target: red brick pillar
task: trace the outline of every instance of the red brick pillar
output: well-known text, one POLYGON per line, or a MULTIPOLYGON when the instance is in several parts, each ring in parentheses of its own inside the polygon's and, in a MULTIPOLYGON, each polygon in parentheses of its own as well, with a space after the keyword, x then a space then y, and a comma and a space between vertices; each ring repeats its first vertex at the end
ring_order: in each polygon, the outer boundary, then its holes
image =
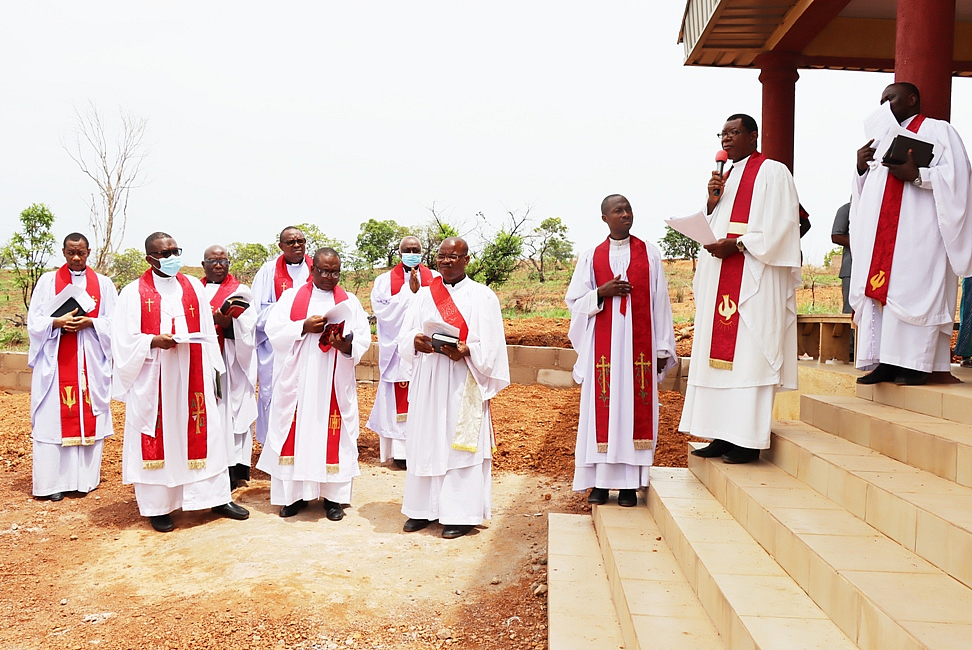
POLYGON ((895 81, 913 83, 920 89, 922 113, 933 118, 948 120, 950 116, 951 94, 955 24, 955 0, 898 0, 897 7, 895 58, 895 81))
POLYGON ((755 61, 761 71, 759 79, 762 85, 762 105, 761 150, 764 155, 785 164, 792 172, 794 156, 795 104, 795 84, 799 77, 796 65, 796 55, 788 52, 767 52, 758 56, 755 61))

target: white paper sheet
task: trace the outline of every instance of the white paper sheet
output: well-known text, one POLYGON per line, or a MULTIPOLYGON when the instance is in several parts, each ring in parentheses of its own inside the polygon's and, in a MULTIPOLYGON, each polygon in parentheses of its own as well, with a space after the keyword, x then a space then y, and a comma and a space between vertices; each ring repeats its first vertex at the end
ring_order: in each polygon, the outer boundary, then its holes
POLYGON ((666 219, 665 223, 678 232, 698 242, 703 245, 713 244, 717 241, 712 231, 705 214, 701 211, 685 217, 666 219))
POLYGON ((423 324, 423 334, 428 337, 430 337, 436 333, 450 335, 459 338, 459 329, 443 321, 435 319, 430 319, 423 324))
POLYGON ((332 306, 322 315, 326 320, 327 324, 338 324, 346 321, 352 314, 349 301, 345 300, 332 306))
POLYGON ((177 344, 188 343, 217 343, 218 340, 216 336, 200 332, 195 333, 179 333, 173 334, 173 339, 177 344))
POLYGON ((75 299, 81 308, 86 313, 90 313, 95 309, 96 304, 89 294, 83 289, 77 285, 71 284, 64 287, 62 291, 54 296, 45 308, 43 313, 50 314, 54 313, 59 307, 72 298, 75 299))

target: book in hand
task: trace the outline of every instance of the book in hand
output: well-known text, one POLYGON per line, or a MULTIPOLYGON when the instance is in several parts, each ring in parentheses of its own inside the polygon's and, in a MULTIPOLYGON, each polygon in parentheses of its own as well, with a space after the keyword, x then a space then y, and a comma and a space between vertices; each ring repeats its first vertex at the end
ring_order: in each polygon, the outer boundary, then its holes
POLYGON ((67 315, 76 310, 73 316, 76 317, 81 317, 86 316, 87 312, 83 309, 76 299, 72 297, 62 303, 51 313, 51 317, 56 318, 67 315))
POLYGON ((902 164, 906 163, 909 149, 912 151, 912 155, 915 162, 918 167, 928 167, 932 161, 934 144, 899 134, 894 137, 888 150, 882 158, 882 163, 893 164, 902 164))
POLYGON ((350 341, 353 339, 353 332, 349 332, 345 337, 344 332, 345 321, 341 321, 340 323, 328 323, 324 329, 319 340, 319 346, 324 353, 331 349, 330 341, 330 337, 332 333, 345 338, 345 340, 350 341))
POLYGON ((75 317, 81 317, 96 311, 97 305, 94 300, 87 292, 76 285, 71 284, 58 292, 48 304, 46 308, 51 317, 56 318, 69 314, 76 309, 75 317))
POLYGON ((458 337, 452 335, 436 332, 431 335, 431 342, 434 352, 442 354, 447 354, 442 348, 443 345, 449 345, 453 347, 457 347, 460 340, 458 337))
POLYGON ((223 303, 220 309, 221 313, 232 318, 239 318, 250 305, 250 303, 241 296, 232 296, 223 303))

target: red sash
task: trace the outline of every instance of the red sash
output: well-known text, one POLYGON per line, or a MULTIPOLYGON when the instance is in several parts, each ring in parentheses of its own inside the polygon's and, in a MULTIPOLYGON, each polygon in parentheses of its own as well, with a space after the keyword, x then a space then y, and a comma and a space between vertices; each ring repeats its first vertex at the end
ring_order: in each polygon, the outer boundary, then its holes
POLYGON ((396 410, 396 422, 406 422, 409 403, 408 396, 409 381, 401 381, 399 382, 394 382, 394 391, 396 410))
MULTIPOLYGON (((188 411, 187 426, 187 461, 189 469, 201 469, 206 468, 208 424, 205 394, 206 390, 202 356, 202 345, 198 343, 189 343, 190 354, 187 401, 188 411)), ((154 272, 150 268, 138 279, 141 311, 141 333, 159 335, 161 330, 161 297, 155 287, 154 272)), ((162 469, 165 463, 162 404, 162 383, 160 375, 157 421, 155 436, 141 435, 141 446, 144 469, 162 469)), ((175 275, 182 289, 182 303, 189 333, 199 333, 201 312, 198 297, 189 280, 181 272, 175 275)))
MULTIPOLYGON (((279 255, 275 264, 274 281, 273 290, 274 288, 275 301, 279 299, 280 295, 287 289, 293 287, 293 281, 287 269, 287 264, 283 255, 279 255)), ((309 270, 313 263, 311 256, 305 255, 304 260, 309 270)), ((310 276, 308 276, 308 281, 310 280, 310 276)))
MULTIPOLYGON (((626 315, 628 299, 631 305, 633 381, 631 400, 634 426, 633 437, 635 449, 650 449, 654 434, 654 408, 655 394, 651 374, 655 355, 653 346, 649 265, 646 245, 641 239, 630 236, 630 258, 626 276, 633 281, 630 296, 620 298, 619 310, 622 316, 626 315)), ((595 433, 598 453, 607 453, 611 403, 610 397, 613 306, 615 297, 604 298, 602 310, 595 316, 594 335, 594 375, 597 383, 595 393, 600 404, 595 404, 595 433)), ((595 248, 593 260, 595 282, 599 287, 616 276, 610 265, 611 240, 608 238, 595 248)), ((620 394, 620 408, 626 408, 628 400, 620 394)))
POLYGON ((458 329, 460 341, 465 342, 468 338, 468 327, 464 318, 458 309, 453 300, 441 277, 435 277, 431 282, 430 287, 431 295, 438 310, 444 321, 458 329))
MULTIPOLYGON (((745 260, 745 254, 737 254, 721 260, 721 265, 711 338, 709 365, 715 368, 732 370, 739 323, 738 304, 745 260)), ((727 239, 735 239, 746 232, 749 219, 755 181, 759 170, 766 158, 759 151, 754 151, 745 165, 735 197, 730 218, 727 239)))
MULTIPOLYGON (((86 362, 82 365, 80 377, 78 365, 78 332, 69 333, 61 330, 57 356, 58 370, 58 383, 62 438, 62 446, 92 445, 95 441, 96 419, 92 409, 86 366, 86 362), (74 406, 78 406, 78 410, 74 411, 74 406)), ((96 318, 101 308, 100 284, 96 273, 90 268, 85 269, 86 289, 96 305, 95 310, 87 316, 96 318)), ((73 283, 69 267, 65 264, 55 273, 55 295, 73 283)))
MULTIPOLYGON (((405 277, 404 266, 400 261, 391 271, 391 295, 397 295, 405 283, 405 277)), ((420 286, 429 286, 433 278, 431 271, 425 266, 420 264, 418 268, 420 276, 420 286)))
MULTIPOLYGON (((876 229, 868 276, 868 280, 865 284, 865 296, 875 299, 883 305, 886 304, 903 194, 904 182, 889 173, 887 177, 876 229)), ((925 115, 917 114, 906 129, 916 134, 925 119, 925 115)))
MULTIPOLYGON (((231 274, 228 274, 224 281, 219 285, 219 289, 210 300, 210 304, 213 315, 218 311, 229 296, 240 286, 240 282, 231 274)), ((216 324, 215 327, 221 352, 224 350, 224 335, 223 328, 216 324)), ((205 286, 208 282, 204 276, 201 283, 205 286)))
MULTIPOLYGON (((327 428, 326 457, 326 470, 328 474, 339 473, 340 434, 342 426, 342 417, 336 394, 336 381, 335 373, 338 356, 335 352, 332 370, 331 392, 327 428)), ((314 286, 312 282, 308 282, 298 290, 291 308, 290 317, 293 322, 306 320, 310 299, 314 286)), ((294 464, 294 456, 296 432, 297 404, 296 404, 290 431, 281 451, 279 465, 294 464)), ((336 284, 333 290, 335 305, 349 298, 347 292, 336 284)), ((332 346, 323 342, 324 337, 328 334, 328 329, 321 335, 322 339, 318 344, 323 353, 330 351, 332 346)), ((344 323, 337 324, 342 332, 344 323)))

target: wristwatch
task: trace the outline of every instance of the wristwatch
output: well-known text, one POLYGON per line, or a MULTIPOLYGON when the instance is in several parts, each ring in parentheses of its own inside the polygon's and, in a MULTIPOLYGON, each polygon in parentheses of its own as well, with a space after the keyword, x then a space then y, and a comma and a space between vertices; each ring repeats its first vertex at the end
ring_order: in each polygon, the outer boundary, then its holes
POLYGON ((737 238, 735 242, 736 247, 739 252, 742 253, 746 250, 743 242, 741 239, 737 238))
POLYGON ((921 187, 922 185, 922 179, 919 172, 918 176, 912 181, 913 185, 917 187, 921 187))

